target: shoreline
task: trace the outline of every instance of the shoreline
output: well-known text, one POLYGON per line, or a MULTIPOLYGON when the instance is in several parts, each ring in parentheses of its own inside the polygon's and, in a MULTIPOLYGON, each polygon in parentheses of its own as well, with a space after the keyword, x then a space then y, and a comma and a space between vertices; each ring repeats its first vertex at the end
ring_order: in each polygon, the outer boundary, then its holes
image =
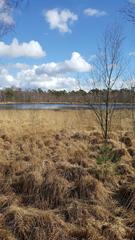
MULTIPOLYGON (((85 103, 80 102, 82 103, 78 102, 0 102, 0 105, 4 105, 15 104, 46 104, 50 105, 55 104, 75 105, 105 105, 105 103, 89 103, 91 104, 87 103, 83 102, 85 103)), ((122 105, 120 104, 127 105, 135 105, 135 103, 131 103, 129 102, 125 103, 121 102, 122 103, 108 103, 111 105, 122 105)))

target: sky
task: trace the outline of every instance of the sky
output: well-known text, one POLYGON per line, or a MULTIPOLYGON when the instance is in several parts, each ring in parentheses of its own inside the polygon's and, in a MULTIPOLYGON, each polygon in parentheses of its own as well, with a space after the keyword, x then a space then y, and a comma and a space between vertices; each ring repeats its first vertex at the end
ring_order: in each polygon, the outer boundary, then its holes
POLYGON ((135 1, 133 0, 49 0, 30 0, 18 9, 14 11, 6 6, 6 0, 0 0, 0 23, 3 22, 10 26, 14 25, 15 27, 13 31, 8 32, 8 34, 2 37, 0 41, 0 88, 13 87, 11 86, 27 89, 41 88, 45 90, 51 89, 60 90, 66 89, 67 91, 76 90, 80 87, 85 90, 92 88, 92 82, 90 87, 87 80, 90 76, 93 66, 93 61, 96 56, 97 46, 107 25, 114 23, 120 23, 124 36, 123 52, 128 63, 130 63, 132 70, 134 69, 135 57, 135 26, 127 21, 119 11, 129 2, 134 5, 135 1))

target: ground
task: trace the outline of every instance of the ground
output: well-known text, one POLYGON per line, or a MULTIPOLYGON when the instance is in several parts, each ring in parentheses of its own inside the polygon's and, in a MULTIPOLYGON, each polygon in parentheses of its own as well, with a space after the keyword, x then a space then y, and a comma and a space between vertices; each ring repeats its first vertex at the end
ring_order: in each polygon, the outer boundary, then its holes
POLYGON ((50 111, 46 110, 32 111, 20 111, 7 110, 1 111, 0 118, 0 239, 3 240, 104 240, 135 240, 135 134, 132 122, 132 114, 129 110, 116 111, 112 123, 112 131, 110 132, 108 145, 105 146, 102 134, 92 111, 87 110, 73 111, 50 111))

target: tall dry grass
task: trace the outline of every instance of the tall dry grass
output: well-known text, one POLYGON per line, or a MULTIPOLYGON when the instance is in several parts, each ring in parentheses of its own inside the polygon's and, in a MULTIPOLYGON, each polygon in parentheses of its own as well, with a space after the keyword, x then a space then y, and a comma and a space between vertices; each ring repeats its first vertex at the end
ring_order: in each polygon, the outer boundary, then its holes
MULTIPOLYGON (((95 115, 93 111, 89 110, 53 110, 1 110, 0 114, 0 118, 1 130, 11 131, 20 132, 20 133, 28 130, 30 133, 33 129, 33 132, 37 130, 38 132, 41 131, 58 131, 63 129, 70 130, 76 130, 74 131, 83 130, 100 130, 95 115)), ((114 115, 112 121, 112 131, 116 130, 131 131, 133 130, 132 115, 131 111, 129 110, 118 110, 113 113, 115 114, 114 115)))
POLYGON ((130 118, 130 111, 116 111, 114 115, 113 123, 109 141, 109 148, 112 154, 108 153, 106 162, 102 153, 104 141, 100 130, 92 111, 50 111, 46 110, 32 111, 11 111, 3 110, 0 115, 0 240, 107 240, 135 240, 135 203, 135 137, 132 130, 132 126, 130 118), (100 156, 101 164, 97 163, 100 156))

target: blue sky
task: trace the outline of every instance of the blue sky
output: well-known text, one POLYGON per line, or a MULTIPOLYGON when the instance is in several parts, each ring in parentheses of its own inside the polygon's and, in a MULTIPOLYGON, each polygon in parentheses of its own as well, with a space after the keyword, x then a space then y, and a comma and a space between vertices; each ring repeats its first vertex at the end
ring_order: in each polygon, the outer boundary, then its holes
MULTIPOLYGON (((10 32, 5 36, 2 39, 0 43, 0 61, 1 65, 0 70, 1 74, 0 79, 0 88, 14 86, 25 88, 35 88, 40 87, 44 89, 68 89, 66 90, 76 89, 77 73, 84 76, 91 71, 91 62, 96 53, 97 45, 107 25, 118 21, 123 27, 125 38, 123 49, 125 56, 130 59, 132 68, 134 67, 135 55, 135 26, 125 21, 119 11, 129 0, 101 0, 51 0, 47 1, 43 0, 30 0, 27 4, 13 14, 12 12, 8 11, 3 21, 8 21, 8 24, 16 23, 15 30, 10 32)), ((4 5, 4 0, 0 0, 0 4, 4 5)), ((81 85, 85 85, 84 80, 83 80, 81 85)), ((1 9, 2 12, 2 6, 0 5, 1 9)))

